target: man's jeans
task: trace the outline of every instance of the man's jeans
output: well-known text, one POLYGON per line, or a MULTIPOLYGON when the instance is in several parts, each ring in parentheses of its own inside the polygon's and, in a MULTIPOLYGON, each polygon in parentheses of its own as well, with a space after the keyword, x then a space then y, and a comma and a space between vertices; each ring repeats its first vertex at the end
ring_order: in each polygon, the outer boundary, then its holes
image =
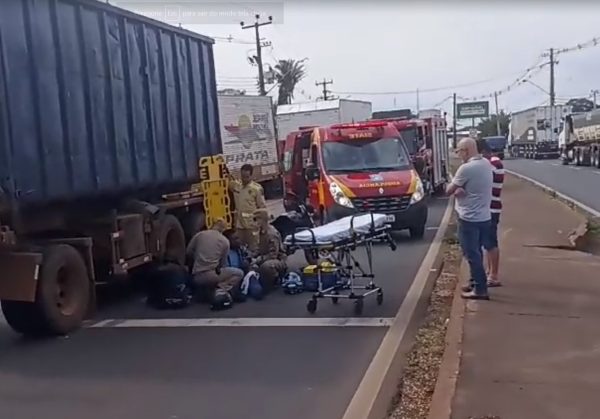
POLYGON ((487 295, 487 279, 483 261, 483 256, 482 247, 487 244, 486 242, 489 238, 489 234, 491 226, 491 221, 479 222, 472 222, 463 220, 459 218, 458 223, 458 235, 463 254, 469 265, 472 284, 477 295, 487 295))

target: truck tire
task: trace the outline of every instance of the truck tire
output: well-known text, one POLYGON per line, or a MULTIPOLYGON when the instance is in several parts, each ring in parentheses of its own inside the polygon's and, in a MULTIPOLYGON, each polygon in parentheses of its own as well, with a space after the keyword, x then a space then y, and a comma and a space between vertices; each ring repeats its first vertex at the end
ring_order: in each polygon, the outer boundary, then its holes
POLYGON ((159 250, 158 258, 160 263, 173 262, 183 265, 185 264, 186 252, 186 240, 185 233, 181 224, 177 218, 171 214, 166 214, 160 222, 159 241, 159 250))
POLYGON ((35 302, 31 303, 12 301, 2 301, 2 310, 8 323, 16 332, 31 336, 54 335, 64 335, 80 327, 86 315, 90 301, 90 282, 85 262, 77 250, 69 244, 49 245, 43 252, 43 259, 38 282, 35 302))
POLYGON ((600 168, 600 150, 596 149, 594 150, 592 150, 591 165, 592 167, 596 168, 600 168))

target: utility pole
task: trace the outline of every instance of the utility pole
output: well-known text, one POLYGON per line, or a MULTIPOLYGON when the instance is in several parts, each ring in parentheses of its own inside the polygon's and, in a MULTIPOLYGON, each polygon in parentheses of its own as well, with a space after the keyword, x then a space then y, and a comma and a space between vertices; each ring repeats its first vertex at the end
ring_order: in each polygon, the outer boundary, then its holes
POLYGON ((243 29, 255 28, 256 45, 257 53, 257 62, 259 74, 259 83, 260 95, 266 95, 264 77, 263 70, 262 55, 260 39, 259 31, 259 27, 271 24, 273 19, 272 16, 268 16, 268 21, 263 22, 259 22, 260 17, 259 13, 255 15, 256 21, 254 24, 249 25, 245 25, 243 21, 239 23, 243 29))
POLYGON ((555 104, 555 67, 554 52, 554 48, 550 48, 549 56, 550 60, 550 105, 552 109, 554 108, 555 104))
POLYGON ((596 109, 597 107, 596 101, 597 95, 598 93, 599 95, 600 91, 595 89, 591 91, 593 98, 593 109, 596 109))
POLYGON ((322 86, 323 98, 324 101, 328 100, 328 93, 330 93, 327 89, 327 85, 333 83, 333 80, 328 81, 324 78, 322 82, 315 82, 315 85, 318 86, 322 86))
POLYGON ((498 106, 498 97, 497 92, 494 92, 495 105, 496 117, 496 132, 497 136, 499 136, 501 135, 500 130, 499 111, 498 106))
POLYGON ((456 149, 457 145, 457 104, 456 99, 457 101, 457 96, 455 92, 453 95, 453 149, 456 149))

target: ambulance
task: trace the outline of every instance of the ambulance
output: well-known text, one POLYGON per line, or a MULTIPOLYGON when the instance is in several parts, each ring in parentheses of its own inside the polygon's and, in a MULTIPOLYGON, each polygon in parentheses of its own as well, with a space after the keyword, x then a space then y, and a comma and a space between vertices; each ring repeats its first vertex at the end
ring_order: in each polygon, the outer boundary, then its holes
POLYGON ((386 121, 371 121, 358 123, 347 123, 316 127, 309 127, 290 132, 286 137, 283 156, 284 188, 284 204, 287 209, 293 208, 298 200, 309 203, 314 209, 317 221, 323 224, 352 214, 370 212, 387 214, 394 230, 408 230, 413 238, 423 238, 428 215, 428 208, 422 181, 413 166, 410 154, 394 124, 386 121))

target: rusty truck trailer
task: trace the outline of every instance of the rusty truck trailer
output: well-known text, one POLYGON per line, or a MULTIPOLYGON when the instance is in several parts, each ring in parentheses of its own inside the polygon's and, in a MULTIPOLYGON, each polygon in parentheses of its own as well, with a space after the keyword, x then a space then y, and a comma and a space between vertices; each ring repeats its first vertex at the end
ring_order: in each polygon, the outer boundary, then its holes
POLYGON ((212 39, 93 0, 3 0, 0 4, 0 296, 5 317, 12 327, 21 333, 65 333, 78 327, 94 303, 94 285, 158 260, 184 261, 186 240, 204 211, 202 195, 189 189, 200 180, 199 160, 222 153, 212 39))

